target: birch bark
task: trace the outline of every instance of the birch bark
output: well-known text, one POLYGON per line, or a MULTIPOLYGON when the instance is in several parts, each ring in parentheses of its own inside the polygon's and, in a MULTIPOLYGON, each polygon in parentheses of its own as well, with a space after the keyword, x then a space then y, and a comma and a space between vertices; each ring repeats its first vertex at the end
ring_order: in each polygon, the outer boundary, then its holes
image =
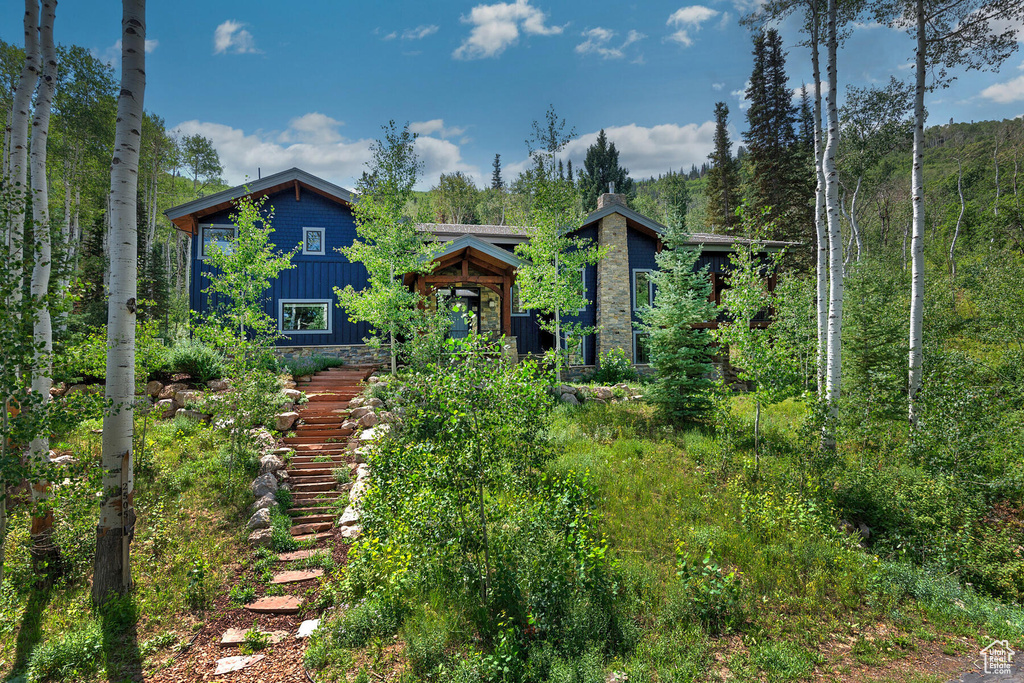
POLYGON ((130 543, 134 534, 133 485, 133 415, 137 278, 137 184, 145 82, 145 0, 122 0, 122 60, 114 152, 111 167, 110 291, 109 295, 105 400, 114 407, 104 417, 102 458, 103 488, 97 534, 92 596, 94 603, 101 604, 131 588, 130 543))
MULTIPOLYGON (((39 15, 38 0, 25 0, 24 32, 26 57, 14 97, 12 107, 9 161, 10 171, 10 182, 17 194, 16 204, 11 211, 5 237, 11 246, 11 268, 20 267, 23 256, 23 234, 25 215, 24 209, 27 191, 28 155, 28 133, 32 95, 35 90, 40 70, 39 39, 38 33, 39 15)), ((15 302, 21 300, 21 293, 18 289, 12 297, 15 302)))
POLYGON ((811 18, 811 52, 813 75, 815 83, 814 115, 814 149, 816 178, 815 201, 815 225, 817 245, 816 258, 817 353, 816 360, 816 371, 819 399, 825 397, 828 348, 827 344, 828 318, 827 298, 828 294, 828 241, 826 229, 825 203, 825 193, 826 181, 823 168, 821 86, 819 51, 820 40, 819 27, 818 0, 810 0, 811 18))
POLYGON ((923 151, 924 145, 923 131, 925 116, 924 102, 926 83, 926 22, 924 0, 915 0, 916 48, 912 183, 912 200, 913 214, 910 240, 911 282, 911 296, 909 337, 908 418, 912 426, 916 426, 918 421, 917 396, 921 386, 923 355, 924 257, 923 243, 924 227, 923 151))
MULTIPOLYGON (((828 312, 826 386, 825 396, 832 417, 837 416, 841 379, 841 338, 844 277, 841 228, 838 203, 838 178, 835 161, 839 137, 837 102, 837 0, 829 0, 827 8, 827 66, 829 86, 827 102, 828 132, 823 165, 826 182, 825 195, 828 227, 829 267, 829 308, 828 312)), ((827 435, 826 445, 830 445, 831 436, 827 435)))

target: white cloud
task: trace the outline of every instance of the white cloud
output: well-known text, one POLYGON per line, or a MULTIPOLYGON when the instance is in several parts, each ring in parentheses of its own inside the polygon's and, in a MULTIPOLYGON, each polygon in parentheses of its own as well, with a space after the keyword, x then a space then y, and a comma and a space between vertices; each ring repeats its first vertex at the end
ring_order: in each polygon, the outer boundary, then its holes
POLYGON ((435 33, 439 30, 439 26, 435 25, 420 25, 415 28, 407 29, 403 32, 401 36, 403 40, 417 40, 425 38, 435 33))
POLYGON ((461 22, 472 25, 471 33, 453 53, 455 59, 475 59, 499 56, 506 49, 517 42, 521 31, 527 35, 550 36, 560 34, 564 31, 564 26, 550 26, 546 24, 547 16, 544 12, 530 5, 530 0, 517 0, 513 3, 480 4, 474 7, 468 16, 461 17, 461 22))
POLYGON ((449 127, 445 127, 443 119, 434 119, 427 121, 410 123, 409 128, 412 133, 422 136, 438 134, 440 138, 457 137, 462 136, 465 132, 467 128, 454 126, 449 127))
POLYGON ((744 84, 743 88, 731 91, 730 94, 738 99, 738 105, 740 110, 744 110, 748 109, 750 105, 746 98, 746 91, 750 84, 749 80, 744 84))
POLYGON ((712 86, 713 90, 717 91, 721 91, 725 86, 725 84, 723 83, 713 83, 712 86))
POLYGON ((214 54, 218 54, 230 52, 235 54, 256 53, 262 52, 255 45, 255 41, 251 33, 243 27, 247 24, 233 20, 228 20, 216 27, 214 34, 214 54))
MULTIPOLYGON (((211 139, 220 156, 226 182, 239 185, 247 177, 256 178, 258 168, 265 175, 296 167, 351 189, 371 156, 370 149, 373 140, 366 138, 351 140, 344 137, 338 131, 343 123, 324 114, 313 112, 292 119, 285 131, 247 131, 222 124, 195 120, 185 121, 176 127, 182 135, 199 134, 211 139)), ((436 183, 438 175, 443 172, 461 171, 477 178, 482 177, 478 168, 465 162, 457 145, 449 141, 427 136, 417 138, 416 149, 424 165, 424 176, 420 186, 425 189, 436 183)))
POLYGON ((685 47, 690 47, 694 43, 691 34, 699 31, 704 23, 720 14, 718 11, 701 5, 681 7, 669 16, 666 25, 676 27, 678 29, 666 38, 685 47))
POLYGON ((581 34, 586 40, 575 47, 575 51, 580 54, 595 54, 607 59, 618 59, 625 56, 624 50, 629 46, 645 38, 644 34, 634 30, 629 31, 624 41, 618 45, 612 45, 611 41, 617 34, 614 30, 598 27, 586 30, 581 34))
POLYGON ((1024 43, 1024 17, 1015 22, 1005 19, 1001 19, 992 21, 990 26, 995 34, 1000 34, 1008 30, 1015 30, 1017 42, 1024 43))
MULTIPOLYGON (((699 168, 713 148, 715 124, 713 120, 697 124, 664 124, 647 127, 634 124, 604 128, 607 138, 614 143, 620 154, 620 164, 628 169, 632 178, 644 178, 664 173, 670 169, 688 169, 695 163, 699 168)), ((581 167, 588 147, 595 143, 598 135, 596 131, 576 138, 569 143, 561 157, 573 160, 574 165, 581 167)), ((529 159, 506 165, 504 170, 508 178, 513 178, 532 164, 529 159)))
POLYGON ((1006 104, 1024 100, 1024 74, 1004 83, 998 83, 990 86, 981 91, 981 96, 985 98, 1001 104, 1006 104))

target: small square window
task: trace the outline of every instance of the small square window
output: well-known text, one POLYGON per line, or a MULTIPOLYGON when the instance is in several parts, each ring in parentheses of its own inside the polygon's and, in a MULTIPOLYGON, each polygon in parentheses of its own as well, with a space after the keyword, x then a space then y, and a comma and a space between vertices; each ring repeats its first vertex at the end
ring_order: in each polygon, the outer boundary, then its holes
POLYGON ((209 255, 209 249, 212 245, 216 245, 223 251, 228 253, 232 250, 236 237, 236 228, 233 226, 211 226, 202 226, 201 233, 201 251, 200 258, 207 258, 209 255))
POLYGON ((280 301, 279 331, 287 334, 320 333, 331 333, 330 301, 280 301))
POLYGON ((304 228, 303 245, 302 253, 305 255, 325 255, 325 228, 304 228))

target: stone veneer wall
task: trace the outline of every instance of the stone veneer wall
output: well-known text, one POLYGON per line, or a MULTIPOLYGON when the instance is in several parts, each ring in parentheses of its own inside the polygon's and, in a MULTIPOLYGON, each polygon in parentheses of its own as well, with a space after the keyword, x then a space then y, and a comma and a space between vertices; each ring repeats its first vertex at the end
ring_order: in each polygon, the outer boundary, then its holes
MULTIPOLYGON (((600 246, 609 248, 607 255, 597 263, 597 358, 613 348, 621 348, 629 359, 633 358, 633 335, 631 311, 631 290, 626 218, 614 213, 601 219, 598 228, 598 242, 600 246)), ((602 194, 597 201, 599 210, 612 203, 625 204, 625 197, 617 194, 602 194)))
POLYGON ((356 365, 382 364, 390 361, 390 355, 387 346, 375 349, 366 345, 345 345, 341 346, 278 346, 273 351, 279 356, 285 359, 303 358, 317 355, 343 359, 347 364, 356 365))

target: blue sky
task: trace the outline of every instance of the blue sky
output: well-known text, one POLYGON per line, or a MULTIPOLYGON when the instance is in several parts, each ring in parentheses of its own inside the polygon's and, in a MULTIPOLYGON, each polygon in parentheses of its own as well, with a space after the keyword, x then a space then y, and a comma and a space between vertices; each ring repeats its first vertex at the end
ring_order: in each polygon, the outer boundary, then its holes
MULTIPOLYGON (((702 0, 698 3, 549 0, 393 2, 220 0, 149 1, 146 109, 164 117, 169 127, 213 138, 230 183, 296 166, 350 187, 368 157, 368 146, 386 120, 409 121, 420 134, 417 149, 426 167, 422 187, 429 187, 441 172, 463 170, 483 184, 489 181, 492 156, 501 152, 507 178, 524 165, 530 124, 552 103, 580 135, 568 148, 568 157, 579 164, 598 130, 605 127, 635 178, 702 163, 711 149, 713 104, 720 100, 729 103, 734 141, 744 129, 741 93, 751 69, 751 35, 737 20, 758 0, 702 0)), ((929 96, 930 123, 1010 118, 1024 114, 1024 54, 1018 52, 996 73, 960 73, 956 84, 929 96)), ((910 76, 911 42, 903 33, 865 23, 856 26, 839 56, 840 89, 910 76)), ((120 33, 120 3, 91 0, 60 0, 56 25, 57 41, 87 46, 103 58, 114 58, 120 33)), ((789 52, 788 69, 793 87, 812 82, 809 57, 799 46, 795 24, 780 27, 789 52)), ((0 38, 21 42, 20 7, 5 3, 0 20, 0 38)))

